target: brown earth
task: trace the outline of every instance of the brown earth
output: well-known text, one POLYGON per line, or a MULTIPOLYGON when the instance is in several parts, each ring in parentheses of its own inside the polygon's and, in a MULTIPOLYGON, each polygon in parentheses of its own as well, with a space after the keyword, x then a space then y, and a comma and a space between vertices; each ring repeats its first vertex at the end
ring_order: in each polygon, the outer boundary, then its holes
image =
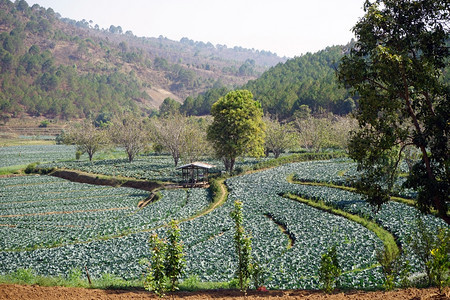
MULTIPOLYGON (((76 299, 78 300, 91 299, 161 299, 150 292, 143 290, 107 290, 76 288, 58 287, 43 287, 35 285, 14 285, 2 284, 0 287, 0 300, 5 299, 21 299, 25 300, 38 299, 52 300, 57 299, 76 299)), ((250 291, 247 299, 299 299, 320 300, 324 299, 333 300, 353 299, 364 300, 374 299, 387 300, 397 299, 401 300, 450 299, 450 293, 448 290, 446 295, 439 295, 437 288, 423 289, 410 288, 408 289, 386 292, 379 291, 375 292, 352 291, 338 292, 330 295, 317 291, 294 290, 290 291, 274 291, 262 292, 250 291)), ((234 290, 213 290, 211 291, 187 292, 177 292, 173 295, 169 295, 164 299, 185 299, 189 300, 210 299, 218 300, 227 299, 245 299, 241 292, 234 290)))
POLYGON ((119 180, 114 178, 101 175, 100 174, 101 178, 97 175, 86 173, 80 171, 68 170, 63 170, 59 169, 49 174, 49 175, 65 179, 74 182, 86 183, 90 184, 110 186, 116 187, 120 186, 123 187, 127 187, 149 191, 152 191, 162 186, 158 183, 149 181, 133 179, 129 179, 119 180))

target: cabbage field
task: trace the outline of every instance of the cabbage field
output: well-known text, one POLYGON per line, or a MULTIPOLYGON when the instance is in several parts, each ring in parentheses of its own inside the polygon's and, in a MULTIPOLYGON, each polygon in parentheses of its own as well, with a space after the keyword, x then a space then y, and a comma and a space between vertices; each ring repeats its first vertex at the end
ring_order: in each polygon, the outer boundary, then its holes
MULTIPOLYGON (((210 189, 176 189, 162 190, 160 199, 142 208, 138 208, 138 203, 149 196, 149 192, 128 188, 118 188, 75 183, 49 176, 25 176, 0 178, 0 274, 6 274, 21 268, 31 268, 42 275, 68 275, 72 269, 87 267, 92 277, 99 277, 107 273, 130 279, 140 278, 147 267, 139 263, 150 256, 148 237, 154 232, 164 235, 166 223, 172 219, 180 220, 181 235, 185 248, 187 265, 184 279, 195 274, 201 281, 228 281, 233 278, 237 263, 233 242, 233 223, 229 216, 235 199, 244 203, 244 226, 252 237, 253 255, 263 267, 266 286, 270 288, 319 288, 318 271, 321 256, 330 246, 336 246, 343 273, 340 279, 341 286, 355 288, 379 288, 382 284, 382 274, 375 258, 375 249, 382 247, 382 242, 373 232, 354 222, 284 197, 285 193, 293 193, 309 199, 317 199, 353 214, 369 217, 396 236, 400 245, 407 249, 406 239, 412 232, 417 210, 405 204, 394 202, 387 204, 376 214, 359 196, 351 192, 324 186, 312 186, 291 183, 286 179, 290 176, 307 181, 345 183, 345 176, 356 175, 355 164, 347 160, 337 160, 294 163, 249 174, 229 178, 225 182, 229 192, 228 199, 220 206, 205 214, 213 201, 210 189)), ((148 175, 135 173, 135 177, 157 177, 172 178, 177 173, 158 175, 156 169, 164 164, 160 156, 153 166, 150 157, 138 160, 133 169, 141 165, 148 175)), ((433 230, 448 225, 433 216, 425 216, 427 227, 433 230)), ((97 174, 103 168, 113 168, 104 160, 91 165, 97 174)), ((420 272, 422 267, 416 257, 409 253, 415 272, 420 272)), ((117 161, 112 172, 127 172, 123 162, 117 161)), ((174 171, 170 158, 166 157, 166 170, 174 171)))
POLYGON ((43 163, 46 162, 55 162, 63 160, 68 160, 74 158, 75 150, 75 146, 57 145, 24 145, 20 146, 0 147, 0 168, 5 167, 20 165, 25 165, 30 163, 39 162, 43 163))

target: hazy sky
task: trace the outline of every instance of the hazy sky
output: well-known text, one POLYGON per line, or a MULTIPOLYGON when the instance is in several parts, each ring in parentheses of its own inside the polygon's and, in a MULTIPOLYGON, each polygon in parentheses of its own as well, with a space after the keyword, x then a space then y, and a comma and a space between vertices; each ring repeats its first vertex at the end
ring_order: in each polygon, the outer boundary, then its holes
POLYGON ((76 20, 91 20, 102 28, 109 28, 110 25, 121 26, 124 32, 130 29, 136 36, 157 37, 161 35, 177 41, 184 37, 197 41, 210 42, 215 45, 224 44, 230 47, 239 46, 274 52, 281 56, 295 57, 308 52, 315 52, 328 46, 346 44, 354 36, 351 29, 364 13, 362 7, 365 0, 27 0, 30 6, 36 3, 46 8, 50 7, 63 16, 76 20))

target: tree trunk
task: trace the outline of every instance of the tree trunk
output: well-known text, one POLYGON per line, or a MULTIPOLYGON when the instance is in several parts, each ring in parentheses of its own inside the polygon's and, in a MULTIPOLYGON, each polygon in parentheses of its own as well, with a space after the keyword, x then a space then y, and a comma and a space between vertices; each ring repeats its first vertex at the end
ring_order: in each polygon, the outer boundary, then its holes
POLYGON ((273 151, 275 158, 276 159, 280 156, 281 152, 282 151, 275 150, 273 151))
MULTIPOLYGON (((416 132, 419 136, 423 136, 422 128, 421 128, 416 115, 414 111, 410 100, 408 86, 406 82, 405 75, 403 78, 405 88, 405 92, 404 96, 406 108, 408 113, 412 119, 416 132)), ((414 144, 422 151, 422 158, 425 164, 426 169, 427 173, 428 179, 433 182, 437 182, 436 178, 432 170, 430 159, 426 149, 425 145, 421 144, 414 144)), ((448 224, 450 224, 450 218, 447 214, 447 211, 438 195, 434 194, 432 197, 432 206, 438 211, 438 215, 448 224)))
POLYGON ((235 162, 235 158, 230 158, 230 175, 232 175, 235 162))

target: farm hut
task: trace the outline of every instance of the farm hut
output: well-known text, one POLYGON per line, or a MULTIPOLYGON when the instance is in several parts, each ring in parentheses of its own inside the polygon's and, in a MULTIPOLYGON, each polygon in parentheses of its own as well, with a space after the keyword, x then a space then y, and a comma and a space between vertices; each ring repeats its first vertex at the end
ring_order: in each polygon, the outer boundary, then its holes
POLYGON ((215 166, 206 163, 198 162, 194 162, 189 164, 183 165, 177 168, 182 170, 183 184, 185 186, 202 186, 208 184, 208 176, 209 170, 215 166))

